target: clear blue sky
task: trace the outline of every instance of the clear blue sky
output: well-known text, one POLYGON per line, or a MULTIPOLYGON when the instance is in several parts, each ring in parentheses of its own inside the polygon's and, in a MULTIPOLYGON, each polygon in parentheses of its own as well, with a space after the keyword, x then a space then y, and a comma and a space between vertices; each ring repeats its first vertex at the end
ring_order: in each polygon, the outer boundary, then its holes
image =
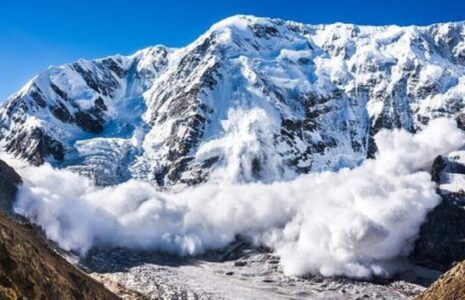
POLYGON ((138 0, 72 0, 0 0, 0 100, 18 89, 32 76, 51 65, 56 65, 73 61, 79 58, 95 58, 117 53, 127 54, 144 47, 157 44, 164 44, 170 46, 184 46, 206 30, 214 23, 228 16, 236 14, 251 14, 259 16, 277 17, 311 24, 340 22, 377 25, 392 24, 407 25, 414 24, 421 25, 439 22, 465 20, 465 0, 321 0, 279 0, 164 0, 160 1, 138 0))

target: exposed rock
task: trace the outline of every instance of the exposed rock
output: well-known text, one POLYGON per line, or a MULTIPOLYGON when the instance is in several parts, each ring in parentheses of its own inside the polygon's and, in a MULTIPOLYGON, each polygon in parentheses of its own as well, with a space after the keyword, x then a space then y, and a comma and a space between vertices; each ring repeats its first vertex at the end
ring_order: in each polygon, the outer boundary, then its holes
POLYGON ((51 249, 40 233, 32 226, 26 222, 19 222, 12 219, 12 205, 21 180, 20 176, 9 166, 4 162, 0 160, 0 299, 118 299, 115 295, 108 291, 101 285, 78 270, 51 249))
POLYGON ((64 149, 63 144, 53 138, 38 127, 34 127, 34 128, 24 131, 19 130, 18 134, 6 139, 5 144, 5 149, 21 158, 26 160, 35 165, 40 165, 44 163, 47 158, 59 161, 63 160, 64 156, 64 149))
POLYGON ((118 299, 101 285, 77 269, 49 248, 47 244, 30 225, 18 223, 10 219, 0 211, 0 299, 118 299))
POLYGON ((447 270, 455 263, 465 259, 465 194, 459 190, 455 190, 454 185, 461 186, 453 183, 456 179, 465 176, 465 165, 463 165, 464 152, 460 151, 446 157, 440 156, 434 160, 432 171, 432 178, 438 185, 438 192, 442 198, 442 202, 428 214, 427 218, 421 227, 418 240, 416 240, 414 250, 411 256, 417 264, 444 271, 447 270))
POLYGON ((384 128, 402 128, 414 132, 422 128, 432 119, 440 117, 456 118, 459 125, 463 127, 465 113, 464 98, 464 22, 407 27, 385 26, 379 27, 345 24, 313 25, 249 16, 234 16, 218 23, 192 43, 183 48, 175 49, 159 46, 147 48, 128 56, 117 55, 95 60, 83 60, 44 71, 0 106, 0 147, 35 164, 48 162, 77 171, 90 177, 98 184, 115 184, 131 178, 149 180, 167 187, 177 184, 196 184, 211 179, 212 170, 229 163, 225 152, 235 152, 227 147, 251 148, 247 136, 252 130, 256 143, 252 159, 236 159, 238 172, 229 180, 243 182, 253 181, 270 182, 309 172, 354 167, 367 157, 374 157, 376 149, 372 136, 384 128), (114 151, 105 145, 117 143, 128 145, 127 156, 114 158, 114 151), (246 116, 255 109, 262 109, 266 115, 259 121, 246 116), (106 160, 117 172, 101 172, 98 163, 106 160), (229 120, 230 111, 239 111, 245 119, 229 120), (211 147, 203 147, 214 140, 235 141, 211 147), (238 124, 244 126, 244 132, 236 133, 238 124), (225 122, 235 122, 225 131, 225 122), (254 168, 241 168, 252 163, 254 168))
POLYGON ((4 162, 5 161, 0 160, 0 211, 2 211, 9 215, 13 215, 13 204, 18 190, 18 186, 23 182, 20 177, 16 172, 16 171, 4 162))
POLYGON ((101 133, 104 129, 103 125, 104 121, 100 118, 94 118, 91 113, 79 111, 75 115, 75 121, 77 125, 78 125, 86 131, 94 133, 101 133))
POLYGON ((449 269, 454 263, 465 259, 465 209, 453 203, 454 200, 452 195, 442 195, 443 201, 432 211, 428 214, 427 219, 420 229, 419 237, 415 243, 415 247, 413 252, 412 257, 416 263, 428 267, 444 271, 449 269))
POLYGON ((421 293, 421 294, 414 299, 418 300, 457 300, 464 299, 465 295, 465 262, 461 262, 451 269, 444 274, 426 290, 421 293))

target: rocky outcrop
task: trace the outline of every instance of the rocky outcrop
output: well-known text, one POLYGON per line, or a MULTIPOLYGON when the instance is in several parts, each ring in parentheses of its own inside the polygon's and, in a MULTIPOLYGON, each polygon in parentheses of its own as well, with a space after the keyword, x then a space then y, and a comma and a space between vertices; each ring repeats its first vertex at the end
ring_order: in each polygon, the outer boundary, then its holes
POLYGON ((432 168, 432 177, 438 186, 438 192, 442 198, 442 202, 428 214, 427 218, 421 227, 418 239, 416 240, 412 258, 417 264, 444 271, 448 270, 452 265, 465 259, 465 195, 462 190, 463 186, 460 181, 465 175, 465 165, 463 164, 464 152, 460 151, 445 156, 439 156, 435 161, 432 168))
POLYGON ((77 269, 49 248, 47 244, 30 225, 18 223, 10 219, 4 213, 0 212, 0 299, 118 299, 101 285, 77 269))
POLYGON ((101 285, 74 267, 51 249, 41 234, 32 226, 26 222, 19 222, 14 220, 15 216, 12 210, 12 206, 21 180, 20 176, 9 166, 4 162, 0 160, 0 299, 106 299, 118 299, 101 285))
POLYGON ((13 205, 17 191, 18 191, 18 187, 22 182, 20 177, 15 170, 5 163, 4 161, 0 160, 0 210, 9 215, 13 215, 13 205))
POLYGON ((453 196, 446 195, 442 195, 443 199, 442 203, 438 205, 435 209, 428 214, 427 219, 421 227, 419 237, 415 243, 415 247, 412 256, 416 263, 427 267, 443 271, 447 270, 455 263, 465 259, 465 209, 453 203, 453 196))
POLYGON ((461 262, 444 274, 426 290, 414 299, 416 300, 457 300, 464 299, 465 295, 465 262, 461 262))

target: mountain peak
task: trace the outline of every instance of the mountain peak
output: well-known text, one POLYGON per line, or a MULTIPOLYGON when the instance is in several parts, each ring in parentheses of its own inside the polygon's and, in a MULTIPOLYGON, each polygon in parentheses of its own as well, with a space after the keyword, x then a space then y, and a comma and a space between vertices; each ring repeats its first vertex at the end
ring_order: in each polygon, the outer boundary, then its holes
POLYGON ((258 17, 251 15, 245 15, 237 14, 239 15, 234 15, 223 19, 216 23, 211 27, 211 30, 216 30, 224 28, 244 28, 251 24, 265 24, 270 23, 273 19, 270 18, 258 17))
POLYGON ((371 137, 382 128, 403 128, 413 131, 421 128, 430 120, 441 116, 460 117, 465 111, 461 101, 465 96, 461 82, 465 81, 465 46, 463 25, 456 23, 426 27, 362 26, 338 23, 330 25, 306 25, 294 22, 238 14, 220 21, 190 45, 177 50, 160 45, 141 50, 130 56, 112 56, 101 59, 78 62, 54 68, 36 77, 0 107, 0 147, 37 164, 47 162, 88 175, 100 184, 112 184, 131 178, 140 178, 166 185, 181 183, 192 184, 212 179, 217 169, 228 168, 231 181, 273 181, 312 171, 331 170, 357 165, 376 150, 371 137))

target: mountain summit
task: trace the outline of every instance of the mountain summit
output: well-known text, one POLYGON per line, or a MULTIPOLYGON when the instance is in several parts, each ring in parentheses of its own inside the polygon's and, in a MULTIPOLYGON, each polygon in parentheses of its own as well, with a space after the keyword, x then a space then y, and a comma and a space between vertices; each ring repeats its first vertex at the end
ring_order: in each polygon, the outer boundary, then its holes
POLYGON ((465 22, 449 23, 420 27, 383 26, 377 27, 345 24, 313 25, 249 16, 234 16, 218 23, 187 47, 176 49, 159 46, 147 48, 128 56, 117 55, 91 61, 81 60, 71 64, 50 68, 32 79, 18 92, 9 97, 0 108, 0 147, 37 165, 47 162, 85 174, 101 185, 114 184, 132 178, 150 180, 163 187, 181 183, 190 185, 219 178, 231 182, 265 182, 293 178, 301 173, 355 166, 377 151, 371 137, 382 128, 402 128, 412 131, 419 129, 431 119, 444 116, 454 117, 463 127, 465 87, 465 22))

